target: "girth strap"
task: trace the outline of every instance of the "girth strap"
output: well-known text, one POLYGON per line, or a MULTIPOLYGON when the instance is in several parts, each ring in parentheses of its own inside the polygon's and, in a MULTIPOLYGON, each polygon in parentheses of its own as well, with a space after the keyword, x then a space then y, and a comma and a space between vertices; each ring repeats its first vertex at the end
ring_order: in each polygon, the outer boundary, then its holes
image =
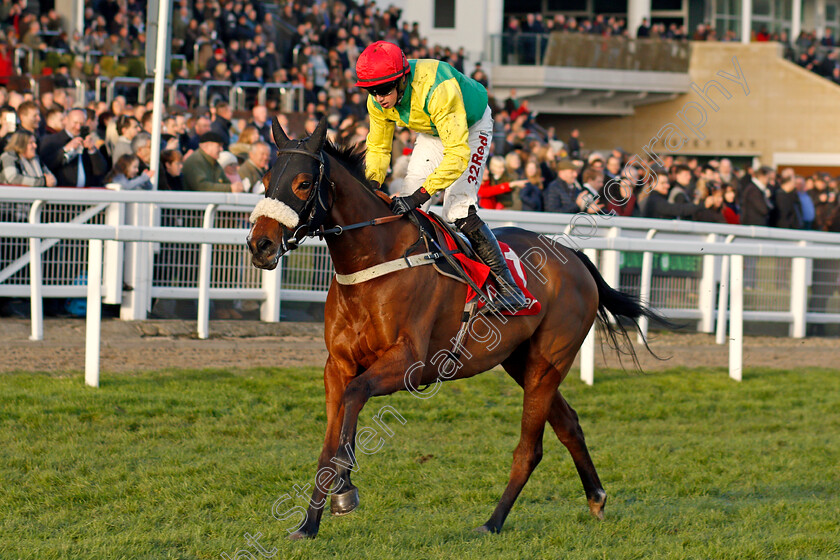
POLYGON ((349 285, 362 283, 403 269, 426 265, 433 264, 436 259, 442 256, 440 252, 428 252, 422 254, 396 259, 375 265, 357 272, 349 274, 340 274, 336 273, 336 281, 342 285, 349 285))

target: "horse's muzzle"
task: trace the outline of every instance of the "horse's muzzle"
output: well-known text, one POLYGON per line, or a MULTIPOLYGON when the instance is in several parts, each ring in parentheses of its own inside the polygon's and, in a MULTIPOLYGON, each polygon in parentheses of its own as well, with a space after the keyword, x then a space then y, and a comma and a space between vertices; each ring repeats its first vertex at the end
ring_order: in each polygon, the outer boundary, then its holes
POLYGON ((268 236, 260 236, 253 239, 250 235, 247 240, 247 245, 252 257, 252 264, 257 268, 268 270, 275 269, 280 259, 285 252, 280 244, 273 241, 268 236))

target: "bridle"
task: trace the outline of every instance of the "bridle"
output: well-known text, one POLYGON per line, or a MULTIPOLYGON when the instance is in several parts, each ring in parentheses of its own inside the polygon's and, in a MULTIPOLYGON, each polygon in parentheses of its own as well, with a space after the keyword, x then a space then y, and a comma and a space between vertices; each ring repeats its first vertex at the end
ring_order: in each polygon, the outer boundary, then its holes
MULTIPOLYGON (((308 218, 305 223, 299 225, 288 239, 283 238, 281 245, 284 253, 295 249, 301 245, 306 238, 318 237, 322 239, 328 235, 340 235, 345 231, 387 223, 401 219, 404 215, 397 215, 382 217, 344 226, 338 226, 326 230, 321 228, 335 201, 335 184, 329 177, 329 161, 321 150, 314 154, 300 148, 302 141, 294 148, 284 148, 277 151, 278 156, 283 154, 302 155, 315 159, 318 163, 319 167, 317 180, 305 202, 301 215, 306 215, 308 210, 308 218), (329 183, 329 202, 324 201, 327 189, 322 187, 325 183, 329 183), (298 234, 305 228, 306 232, 298 240, 298 234)), ((288 158, 277 174, 281 177, 289 162, 288 158)))
MULTIPOLYGON (((306 156, 316 160, 319 166, 317 179, 309 195, 304 203, 302 215, 308 214, 307 220, 296 228, 290 237, 281 241, 284 252, 294 250, 302 243, 302 239, 298 239, 298 234, 305 229, 304 238, 318 236, 320 233, 314 233, 323 223, 330 211, 335 200, 335 183, 329 179, 329 163, 321 150, 314 154, 300 148, 302 141, 294 148, 278 149, 277 155, 290 154, 306 156), (329 185, 329 202, 325 201, 326 189, 323 188, 325 176, 329 185)), ((281 177, 289 162, 288 158, 277 175, 281 177)))

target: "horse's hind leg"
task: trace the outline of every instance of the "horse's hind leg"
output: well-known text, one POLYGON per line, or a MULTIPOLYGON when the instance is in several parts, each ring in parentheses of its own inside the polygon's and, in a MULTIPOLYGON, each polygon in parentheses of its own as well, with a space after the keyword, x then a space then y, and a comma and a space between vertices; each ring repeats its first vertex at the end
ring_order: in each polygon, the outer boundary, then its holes
POLYGON ((552 401, 548 420, 560 441, 565 445, 571 455, 582 482, 592 515, 599 519, 604 519, 604 508, 606 501, 606 493, 602 486, 586 445, 583 432, 580 426, 576 412, 565 400, 559 391, 555 391, 552 401))
POLYGON ((514 457, 509 482, 499 502, 489 520, 477 530, 484 532, 499 532, 515 501, 533 471, 541 460, 543 450, 542 443, 545 425, 552 405, 552 400, 560 379, 559 371, 542 359, 537 367, 529 367, 523 378, 524 398, 520 440, 514 452, 514 457))

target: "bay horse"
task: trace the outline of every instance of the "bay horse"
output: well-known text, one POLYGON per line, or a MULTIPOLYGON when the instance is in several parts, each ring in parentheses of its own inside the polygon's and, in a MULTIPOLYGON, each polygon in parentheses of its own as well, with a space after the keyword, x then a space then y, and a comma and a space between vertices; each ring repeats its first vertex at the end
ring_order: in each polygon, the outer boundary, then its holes
MULTIPOLYGON (((325 337, 328 355, 324 373, 327 425, 315 483, 306 518, 291 539, 316 537, 327 495, 331 495, 331 511, 341 516, 359 505, 358 490, 350 481, 357 442, 357 419, 368 399, 447 380, 468 378, 499 365, 524 389, 520 440, 514 451, 509 482, 489 520, 477 529, 483 532, 499 532, 515 500, 542 457, 543 432, 547 422, 570 453, 579 474, 592 516, 603 519, 606 495, 589 454, 577 415, 558 390, 596 317, 613 342, 629 336, 620 318, 635 320, 643 316, 658 320, 662 317, 626 294, 609 287, 586 255, 520 228, 499 228, 495 235, 522 256, 543 246, 539 271, 531 274, 527 287, 542 306, 536 315, 512 317, 484 314, 484 328, 497 332, 494 344, 488 345, 484 330, 463 342, 462 361, 451 355, 445 376, 433 358, 450 349, 461 324, 467 285, 440 275, 430 265, 406 268, 359 283, 345 284, 332 280, 325 306, 325 337)), ((262 180, 267 192, 251 214, 252 226, 246 241, 255 267, 273 270, 282 256, 297 247, 306 234, 324 236, 337 274, 347 275, 402 258, 420 237, 414 221, 391 214, 385 195, 377 194, 364 178, 363 152, 326 142, 326 121, 322 120, 310 137, 291 141, 276 120, 271 124, 279 157, 262 180)))

